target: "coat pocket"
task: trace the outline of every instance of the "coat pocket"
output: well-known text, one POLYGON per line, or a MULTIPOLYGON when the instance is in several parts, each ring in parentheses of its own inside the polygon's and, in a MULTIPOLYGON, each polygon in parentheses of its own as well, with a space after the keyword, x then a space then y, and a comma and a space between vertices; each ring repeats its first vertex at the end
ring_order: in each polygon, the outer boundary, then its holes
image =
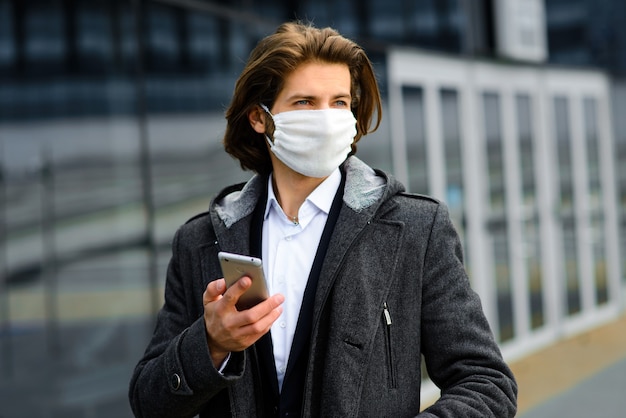
POLYGON ((393 351, 392 324, 392 320, 390 312, 386 301, 383 305, 383 310, 382 315, 385 338, 385 347, 387 364, 387 368, 389 387, 394 390, 397 386, 396 375, 396 365, 394 361, 393 351))

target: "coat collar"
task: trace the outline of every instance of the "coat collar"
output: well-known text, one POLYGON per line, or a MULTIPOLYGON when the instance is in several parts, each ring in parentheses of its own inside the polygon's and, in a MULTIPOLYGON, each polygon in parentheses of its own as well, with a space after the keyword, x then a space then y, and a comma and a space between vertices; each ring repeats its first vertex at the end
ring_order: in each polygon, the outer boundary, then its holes
MULTIPOLYGON (((386 195, 392 194, 403 189, 401 185, 382 172, 376 171, 355 156, 351 156, 343 163, 343 169, 346 174, 346 183, 343 200, 348 207, 358 213, 370 208, 378 202, 386 195)), ((255 175, 248 182, 224 189, 214 200, 212 206, 217 216, 227 229, 253 212, 258 200, 265 190, 265 185, 267 180, 265 176, 255 175)))

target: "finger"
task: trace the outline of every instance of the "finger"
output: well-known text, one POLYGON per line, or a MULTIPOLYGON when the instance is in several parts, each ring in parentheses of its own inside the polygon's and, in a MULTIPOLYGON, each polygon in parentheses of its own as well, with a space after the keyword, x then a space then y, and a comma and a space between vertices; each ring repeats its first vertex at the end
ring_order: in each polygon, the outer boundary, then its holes
POLYGON ((269 331, 273 323, 279 318, 283 311, 283 306, 277 306, 264 316, 258 320, 245 326, 240 329, 241 335, 246 335, 250 341, 246 342, 249 344, 253 343, 269 331))
POLYGON ((230 305, 235 306, 241 296, 245 291, 249 289, 252 284, 252 280, 247 276, 243 276, 227 289, 223 296, 224 302, 230 305))
POLYGON ((284 296, 281 294, 276 294, 266 300, 247 310, 241 312, 245 315, 241 315, 241 325, 243 326, 255 323, 270 315, 274 317, 271 322, 275 321, 282 311, 282 307, 281 306, 284 301, 284 296), (275 313, 279 312, 277 316, 275 313), (280 308, 279 311, 276 309, 280 308))
POLYGON ((272 296, 266 300, 261 303, 266 304, 267 304, 269 310, 273 310, 277 308, 282 305, 285 299, 283 295, 279 293, 272 296))
POLYGON ((203 306, 210 302, 219 299, 224 292, 226 287, 224 279, 219 279, 209 282, 203 294, 203 306))
POLYGON ((208 335, 213 336, 212 341, 218 344, 218 347, 227 351, 240 351, 251 345, 268 332, 274 322, 279 318, 282 313, 283 309, 281 305, 285 298, 280 294, 276 294, 267 300, 250 309, 243 311, 237 311, 233 305, 230 309, 224 309, 224 304, 219 310, 223 312, 230 311, 231 315, 224 316, 219 323, 206 324, 208 335))

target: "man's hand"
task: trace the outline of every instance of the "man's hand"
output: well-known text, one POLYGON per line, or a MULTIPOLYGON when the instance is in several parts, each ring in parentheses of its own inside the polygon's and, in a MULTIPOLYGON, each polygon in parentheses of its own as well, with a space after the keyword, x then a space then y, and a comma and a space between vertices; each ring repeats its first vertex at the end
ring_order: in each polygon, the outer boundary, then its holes
POLYGON ((252 282, 250 278, 246 276, 240 279, 224 293, 226 287, 224 279, 215 280, 209 283, 203 295, 204 319, 210 353, 215 367, 219 367, 230 352, 242 351, 250 346, 270 330, 271 325, 282 314, 283 295, 277 294, 247 310, 238 311, 235 306, 241 295, 251 286, 252 282))

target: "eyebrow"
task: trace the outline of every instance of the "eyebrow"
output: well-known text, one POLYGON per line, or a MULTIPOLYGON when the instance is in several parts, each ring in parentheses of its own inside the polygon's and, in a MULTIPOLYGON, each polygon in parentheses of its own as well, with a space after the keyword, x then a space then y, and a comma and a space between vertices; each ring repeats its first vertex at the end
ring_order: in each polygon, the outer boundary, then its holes
MULTIPOLYGON (((299 99, 314 100, 320 98, 317 96, 304 94, 296 93, 287 98, 288 101, 299 99)), ((341 93, 339 94, 335 95, 331 98, 334 100, 339 99, 351 98, 351 94, 349 93, 341 93)))

